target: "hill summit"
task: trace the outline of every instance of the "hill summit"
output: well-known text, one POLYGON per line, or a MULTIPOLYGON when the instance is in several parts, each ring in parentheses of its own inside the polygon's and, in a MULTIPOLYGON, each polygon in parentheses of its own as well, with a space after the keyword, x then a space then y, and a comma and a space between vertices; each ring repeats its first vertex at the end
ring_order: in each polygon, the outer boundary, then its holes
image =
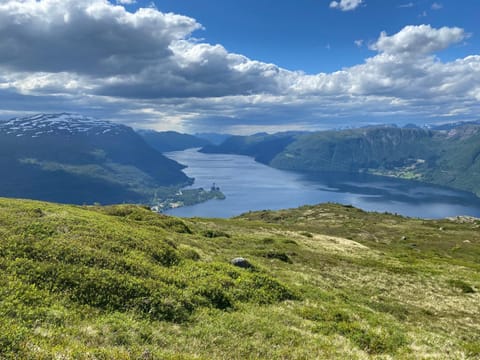
POLYGON ((287 210, 250 212, 234 219, 180 219, 154 213, 143 207, 129 205, 101 206, 72 206, 0 198, 0 359, 343 359, 478 359, 480 355, 480 296, 479 292, 480 220, 472 218, 429 220, 406 218, 389 214, 370 213, 348 206, 326 204, 287 210), (239 256, 251 266, 239 267, 239 256))

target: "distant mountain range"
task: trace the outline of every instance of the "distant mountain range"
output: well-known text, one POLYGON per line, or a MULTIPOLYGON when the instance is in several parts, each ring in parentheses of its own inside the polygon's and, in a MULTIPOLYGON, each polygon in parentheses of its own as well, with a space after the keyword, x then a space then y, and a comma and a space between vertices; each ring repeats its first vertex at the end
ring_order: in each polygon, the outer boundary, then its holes
POLYGON ((195 136, 199 138, 204 139, 210 142, 211 144, 218 145, 220 144, 228 138, 232 136, 231 134, 219 133, 195 133, 195 136))
POLYGON ((308 133, 300 132, 287 132, 270 135, 263 133, 247 136, 230 136, 223 134, 208 134, 213 139, 225 138, 221 144, 215 145, 197 136, 174 132, 136 131, 127 126, 75 114, 63 113, 59 114, 45 114, 0 121, 0 166, 3 171, 0 177, 0 196, 27 198, 78 204, 99 202, 105 204, 128 202, 148 202, 156 197, 193 182, 182 172, 183 166, 165 157, 161 152, 181 150, 193 147, 203 147, 201 151, 207 153, 224 153, 248 155, 263 163, 277 168, 302 171, 366 172, 381 175, 407 178, 447 186, 480 194, 480 122, 466 122, 426 127, 407 126, 403 128, 392 126, 382 126, 308 133))
POLYGON ((137 130, 137 132, 150 146, 158 151, 162 152, 178 151, 193 148, 202 147, 211 143, 208 140, 200 138, 194 135, 184 134, 173 131, 158 132, 153 130, 137 130))
POLYGON ((438 124, 431 124, 425 125, 425 127, 434 130, 452 130, 457 128, 471 125, 476 126, 480 126, 480 120, 475 120, 477 121, 463 121, 450 123, 438 124))
POLYGON ((0 179, 0 196, 38 199, 66 203, 80 204, 98 202, 103 203, 144 202, 152 198, 159 189, 172 186, 181 186, 192 182, 182 171, 183 166, 167 158, 151 147, 130 127, 75 114, 64 113, 60 114, 42 114, 0 122, 0 165, 2 172, 0 179))
POLYGON ((389 126, 372 127, 334 131, 327 131, 304 134, 280 133, 272 135, 264 134, 231 137, 218 146, 210 145, 205 147, 200 151, 208 153, 226 153, 252 156, 258 161, 280 169, 315 172, 322 171, 357 172, 365 172, 381 175, 405 178, 441 185, 468 191, 480 195, 480 125, 474 122, 443 125, 435 129, 430 129, 413 127, 401 128, 389 126))

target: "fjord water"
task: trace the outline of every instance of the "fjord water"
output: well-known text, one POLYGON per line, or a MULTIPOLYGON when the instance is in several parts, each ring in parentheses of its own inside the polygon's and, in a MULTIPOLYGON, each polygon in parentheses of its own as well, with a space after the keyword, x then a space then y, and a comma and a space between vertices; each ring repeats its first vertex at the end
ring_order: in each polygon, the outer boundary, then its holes
POLYGON ((251 158, 246 156, 223 154, 203 154, 194 149, 167 153, 166 156, 187 166, 185 173, 190 177, 196 178, 192 188, 202 187, 208 190, 213 183, 217 184, 226 196, 226 200, 214 200, 192 206, 169 210, 168 214, 184 217, 232 217, 245 212, 266 209, 282 209, 326 202, 335 202, 353 206, 369 211, 390 212, 412 217, 437 218, 464 215, 480 217, 480 199, 472 194, 417 182, 362 174, 327 173, 307 174, 279 170, 256 162, 251 158))

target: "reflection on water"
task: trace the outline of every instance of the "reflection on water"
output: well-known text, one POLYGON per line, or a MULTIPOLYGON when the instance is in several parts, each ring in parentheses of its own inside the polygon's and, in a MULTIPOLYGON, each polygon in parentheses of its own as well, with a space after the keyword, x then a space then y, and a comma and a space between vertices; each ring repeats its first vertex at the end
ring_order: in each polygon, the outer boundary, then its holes
POLYGON ((396 213, 412 217, 439 218, 450 216, 465 215, 480 217, 480 199, 468 193, 410 181, 362 174, 329 173, 305 174, 275 169, 258 163, 246 156, 219 154, 202 154, 193 149, 168 153, 167 156, 187 166, 184 173, 196 179, 193 187, 209 188, 214 182, 219 186, 226 196, 226 200, 216 200, 192 206, 169 210, 169 214, 185 217, 231 217, 252 210, 292 208, 307 204, 314 204, 326 202, 334 202, 351 205, 365 210, 396 213))

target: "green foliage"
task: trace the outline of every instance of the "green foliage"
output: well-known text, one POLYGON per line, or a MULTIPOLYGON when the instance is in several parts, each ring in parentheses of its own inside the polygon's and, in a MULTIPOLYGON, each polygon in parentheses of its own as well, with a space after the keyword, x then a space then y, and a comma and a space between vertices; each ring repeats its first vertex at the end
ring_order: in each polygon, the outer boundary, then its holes
POLYGON ((362 350, 372 354, 394 354, 403 346, 408 342, 405 332, 399 327, 389 323, 389 319, 384 316, 381 323, 379 317, 373 317, 362 309, 358 308, 353 313, 351 309, 346 309, 335 306, 330 306, 326 308, 303 307, 298 310, 300 316, 304 318, 315 322, 315 331, 327 335, 338 334, 346 337, 362 350), (363 321, 359 320, 362 315, 363 321))
POLYGON ((455 288, 461 290, 463 293, 468 294, 472 294, 476 292, 474 288, 472 286, 465 282, 461 280, 455 279, 451 279, 453 280, 449 280, 448 283, 455 288))
POLYGON ((464 343, 464 347, 469 358, 475 359, 480 358, 480 341, 475 341, 477 342, 468 342, 464 343))
POLYGON ((130 205, 78 207, 0 198, 0 359, 96 359, 279 358, 297 359, 314 358, 427 358, 445 354, 454 359, 479 357, 478 321, 480 308, 478 299, 480 239, 477 221, 424 220, 367 212, 350 207, 328 204, 288 210, 252 212, 235 219, 179 219, 153 213, 148 208, 130 205), (241 255, 254 264, 252 270, 231 266, 230 260, 241 255))
POLYGON ((210 229, 202 231, 202 234, 204 237, 211 238, 223 237, 230 238, 230 236, 228 233, 218 230, 213 229, 210 229))
POLYGON ((287 253, 280 251, 274 250, 270 250, 259 254, 262 256, 269 259, 276 259, 286 263, 292 263, 292 261, 290 257, 287 253))

